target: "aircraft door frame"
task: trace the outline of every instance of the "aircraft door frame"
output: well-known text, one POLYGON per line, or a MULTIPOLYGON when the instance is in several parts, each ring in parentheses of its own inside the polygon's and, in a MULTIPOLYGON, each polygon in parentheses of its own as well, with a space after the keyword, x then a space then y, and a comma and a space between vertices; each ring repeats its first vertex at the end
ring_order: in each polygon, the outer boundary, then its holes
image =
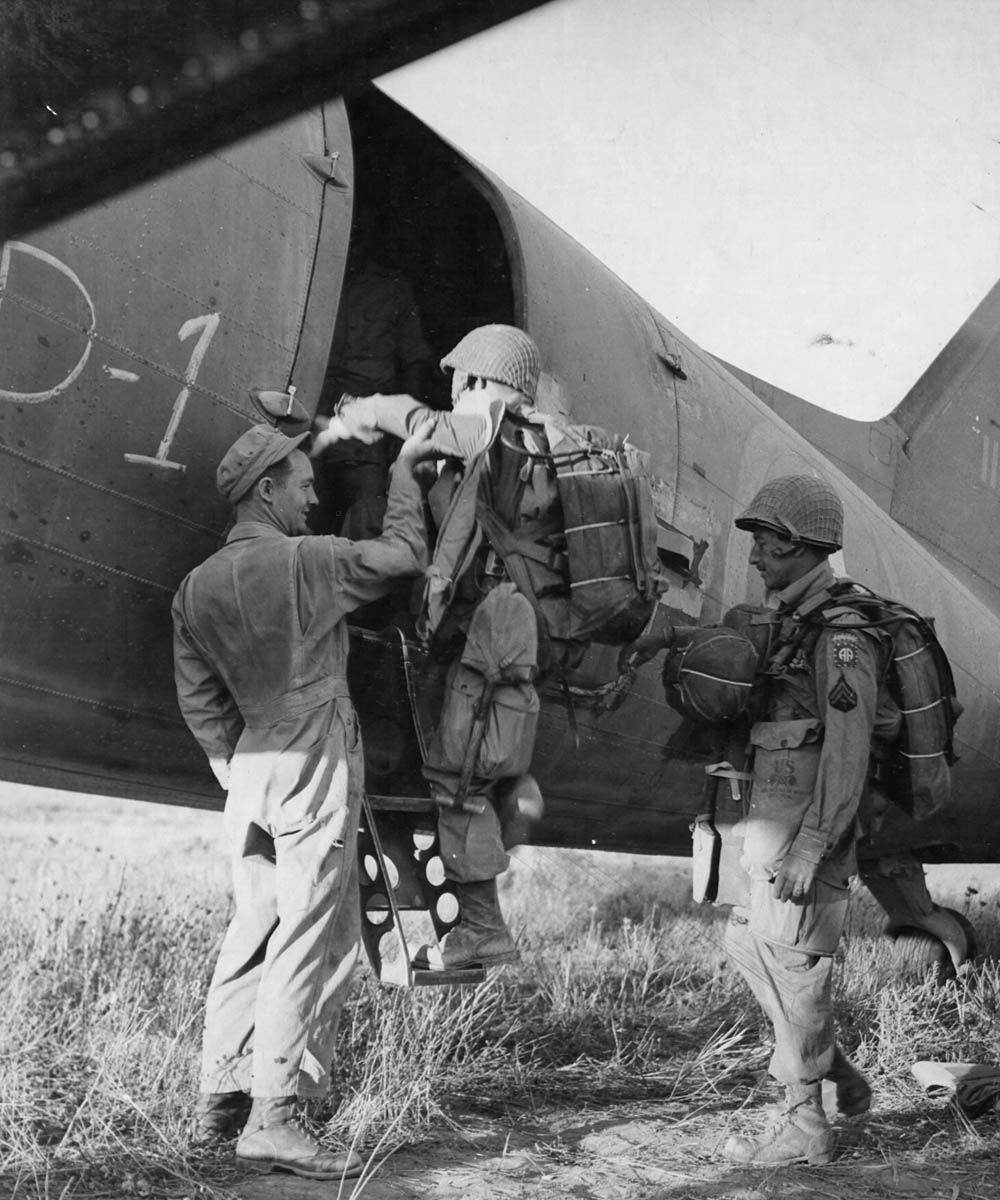
POLYGON ((349 120, 344 102, 339 99, 323 105, 325 156, 303 156, 304 169, 310 170, 323 190, 322 210, 313 251, 311 275, 297 344, 288 382, 296 387, 300 398, 309 412, 314 412, 320 397, 336 324, 351 234, 354 200, 354 155, 349 120))

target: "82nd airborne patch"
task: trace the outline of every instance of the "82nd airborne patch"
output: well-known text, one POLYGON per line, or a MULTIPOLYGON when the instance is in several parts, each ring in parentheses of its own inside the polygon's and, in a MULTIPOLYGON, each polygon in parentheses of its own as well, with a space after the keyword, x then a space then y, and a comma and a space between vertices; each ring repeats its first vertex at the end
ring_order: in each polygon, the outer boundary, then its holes
POLYGON ((832 635, 831 639, 833 651, 834 663, 842 671, 846 668, 852 668, 857 665, 858 657, 859 641, 857 636, 854 632, 838 631, 832 635))

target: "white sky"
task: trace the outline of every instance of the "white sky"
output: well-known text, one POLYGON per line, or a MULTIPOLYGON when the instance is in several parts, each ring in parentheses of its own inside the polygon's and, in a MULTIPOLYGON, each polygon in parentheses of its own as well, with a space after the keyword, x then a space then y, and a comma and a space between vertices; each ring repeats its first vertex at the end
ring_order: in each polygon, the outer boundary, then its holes
POLYGON ((1000 275, 1000 0, 560 0, 382 79, 379 86, 542 209, 704 348, 818 404, 870 420, 892 409, 1000 275))

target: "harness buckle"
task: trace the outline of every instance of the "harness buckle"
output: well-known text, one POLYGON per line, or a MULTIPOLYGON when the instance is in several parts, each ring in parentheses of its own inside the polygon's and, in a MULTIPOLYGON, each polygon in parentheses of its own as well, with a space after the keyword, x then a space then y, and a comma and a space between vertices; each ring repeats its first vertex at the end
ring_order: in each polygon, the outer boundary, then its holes
POLYGON ((502 559, 492 547, 488 549, 483 566, 483 574, 489 576, 500 579, 506 578, 507 574, 506 567, 502 559))

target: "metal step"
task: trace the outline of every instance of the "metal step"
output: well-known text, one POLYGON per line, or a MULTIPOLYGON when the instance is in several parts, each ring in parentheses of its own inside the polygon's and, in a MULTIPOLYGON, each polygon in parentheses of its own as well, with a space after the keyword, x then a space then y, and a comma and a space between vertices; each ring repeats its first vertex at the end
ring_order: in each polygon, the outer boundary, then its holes
POLYGON ((411 976, 411 986, 415 987, 440 985, 463 986, 479 984, 484 981, 486 972, 484 967, 476 967, 438 972, 427 970, 413 970, 411 976))
POLYGON ((458 923, 459 907, 454 887, 444 876, 437 835, 436 808, 427 800, 390 811, 380 811, 377 823, 366 794, 364 798, 358 837, 358 855, 362 937, 372 968, 381 983, 396 987, 473 985, 485 980, 484 967, 442 972, 415 969, 401 914, 405 912, 424 912, 429 916, 434 938, 439 942, 458 923))

